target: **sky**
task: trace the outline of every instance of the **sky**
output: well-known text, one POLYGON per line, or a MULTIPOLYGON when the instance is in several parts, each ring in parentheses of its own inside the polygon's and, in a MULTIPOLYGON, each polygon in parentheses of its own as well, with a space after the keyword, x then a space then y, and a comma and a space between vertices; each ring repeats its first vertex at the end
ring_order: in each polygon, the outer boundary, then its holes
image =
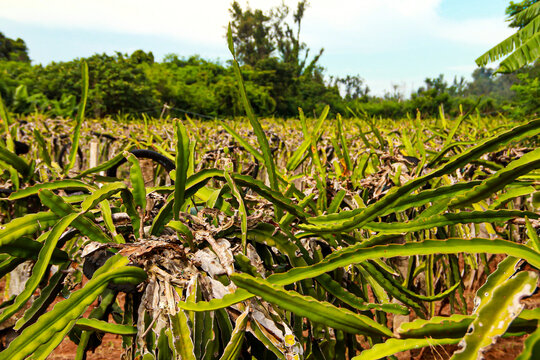
MULTIPOLYGON (((476 65, 473 60, 514 32, 508 28, 504 12, 510 1, 504 0, 311 0, 305 13, 300 36, 315 55, 323 47, 324 53, 319 62, 325 69, 325 76, 358 75, 363 78, 373 94, 382 95, 396 86, 405 96, 423 84, 426 77, 436 77, 441 73, 451 82, 455 76, 469 78, 476 65)), ((138 49, 152 52, 157 60, 162 60, 165 54, 174 53, 186 57, 197 54, 207 59, 225 61, 231 58, 226 45, 225 33, 230 17, 228 10, 232 1, 225 0, 45 0, 0 0, 0 32, 11 38, 21 38, 26 42, 33 64, 47 64, 53 61, 66 61, 99 53, 113 54, 117 51, 128 54, 138 49)), ((265 10, 281 4, 282 0, 250 0, 249 7, 265 10)), ((283 0, 291 9, 295 9, 297 1, 283 0)), ((244 9, 248 1, 239 0, 244 9)))

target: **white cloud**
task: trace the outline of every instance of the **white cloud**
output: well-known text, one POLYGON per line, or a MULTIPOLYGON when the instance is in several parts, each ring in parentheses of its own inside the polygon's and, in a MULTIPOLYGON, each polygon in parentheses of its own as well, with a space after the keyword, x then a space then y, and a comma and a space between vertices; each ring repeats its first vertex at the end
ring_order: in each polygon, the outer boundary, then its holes
POLYGON ((224 27, 228 21, 227 2, 206 0, 192 1, 178 1, 156 0, 152 1, 136 0, 95 0, 91 1, 69 0, 49 0, 45 1, 27 0, 4 0, 1 17, 16 21, 53 27, 68 28, 76 28, 142 34, 164 35, 180 39, 203 42, 209 44, 223 43, 224 27))
MULTIPOLYGON (((460 21, 447 21, 436 11, 442 0, 312 0, 304 21, 304 37, 322 44, 332 44, 375 51, 394 46, 412 37, 437 36, 443 39, 485 45, 503 37, 509 33, 501 18, 491 19, 476 19, 460 21)), ((229 20, 230 1, 216 0, 181 1, 175 0, 95 0, 91 1, 71 0, 3 0, 1 18, 22 22, 60 28, 79 28, 142 34, 164 35, 180 39, 212 45, 223 44, 225 28, 229 20)), ((281 0, 249 0, 250 7, 266 9, 280 4, 281 0)), ((289 0, 284 2, 294 10, 297 2, 289 0)), ((240 0, 240 4, 245 5, 248 1, 240 0)))
POLYGON ((351 50, 355 49, 369 53, 391 52, 408 47, 412 44, 434 39, 488 47, 495 44, 512 33, 504 21, 504 16, 493 18, 486 18, 480 17, 461 20, 450 20, 444 17, 438 10, 441 0, 392 0, 370 1, 366 0, 352 1, 339 1, 330 3, 323 0, 315 0, 305 20, 304 33, 310 44, 314 43, 333 51, 351 50))
MULTIPOLYGON (((195 1, 177 0, 94 0, 90 1, 72 0, 2 0, 2 10, 0 17, 19 22, 58 28, 73 28, 141 34, 162 35, 188 41, 201 42, 210 45, 222 44, 226 27, 230 19, 228 10, 232 1, 214 0, 199 0, 195 1)), ((252 0, 248 2, 252 8, 267 9, 282 3, 277 0, 252 0)), ((241 5, 245 6, 247 1, 239 1, 241 5)))

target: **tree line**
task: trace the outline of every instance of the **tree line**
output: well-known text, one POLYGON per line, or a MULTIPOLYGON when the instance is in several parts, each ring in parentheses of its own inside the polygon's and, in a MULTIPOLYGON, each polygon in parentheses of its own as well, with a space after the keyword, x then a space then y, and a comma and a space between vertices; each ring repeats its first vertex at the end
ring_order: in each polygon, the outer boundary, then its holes
MULTIPOLYGON (((540 63, 537 62, 511 74, 494 74, 494 70, 481 67, 472 72, 472 81, 454 78, 450 83, 442 76, 425 79, 425 83, 406 98, 397 87, 382 96, 371 95, 369 88, 359 75, 351 75, 341 78, 325 76, 325 69, 318 63, 325 49, 318 50, 314 56, 310 56, 310 50, 300 37, 302 20, 309 4, 301 0, 292 14, 293 24, 288 22, 291 9, 283 4, 266 12, 258 9, 242 8, 236 1, 232 3, 230 11, 235 46, 245 82, 248 98, 259 116, 296 117, 300 106, 307 115, 320 112, 324 106, 329 105, 334 113, 348 115, 350 111, 368 115, 395 118, 415 115, 419 112, 424 116, 438 116, 441 111, 452 116, 473 109, 482 113, 502 113, 512 116, 531 116, 540 112, 540 63)), ((11 111, 23 115, 35 112, 46 113, 52 116, 71 117, 76 111, 81 87, 80 60, 86 61, 89 69, 90 89, 87 108, 90 116, 99 117, 119 114, 140 116, 141 112, 155 116, 166 113, 178 117, 186 112, 200 116, 221 117, 242 115, 243 111, 231 63, 204 59, 196 55, 188 57, 171 54, 157 62, 152 53, 141 50, 128 54, 118 52, 114 55, 100 54, 65 62, 54 62, 47 65, 32 65, 23 39, 9 39, 0 32, 0 94, 11 111)))

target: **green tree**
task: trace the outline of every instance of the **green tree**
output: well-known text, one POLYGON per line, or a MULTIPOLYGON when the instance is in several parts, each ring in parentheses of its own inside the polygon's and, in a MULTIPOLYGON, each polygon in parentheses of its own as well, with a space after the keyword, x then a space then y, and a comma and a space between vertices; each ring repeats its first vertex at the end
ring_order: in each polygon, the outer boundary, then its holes
MULTIPOLYGON (((89 68, 90 89, 87 107, 96 118, 108 114, 143 112, 160 106, 156 99, 156 95, 144 70, 145 63, 141 63, 140 58, 148 59, 153 57, 150 53, 144 56, 136 51, 132 57, 119 53, 113 56, 102 54, 96 54, 85 59, 89 68)), ((38 91, 43 93, 48 99, 61 101, 63 94, 72 94, 79 97, 81 84, 81 79, 79 59, 67 62, 54 62, 44 67, 36 67, 35 74, 39 84, 38 91)))
MULTIPOLYGON (((311 60, 309 54, 310 50, 305 43, 300 40, 301 26, 306 10, 309 5, 307 0, 299 1, 292 17, 293 21, 292 26, 287 20, 291 11, 289 7, 284 4, 271 9, 266 13, 260 10, 242 9, 236 0, 232 5, 230 9, 233 38, 238 59, 243 66, 244 76, 248 71, 251 75, 249 79, 263 87, 267 87, 274 104, 276 113, 282 116, 296 116, 299 105, 306 111, 311 111, 324 106, 330 100, 335 102, 335 97, 340 95, 337 89, 325 83, 323 73, 324 69, 317 64, 324 51, 322 48, 311 60)), ((269 105, 273 102, 262 102, 269 105)))
POLYGON ((296 29, 286 21, 291 9, 285 4, 272 8, 266 13, 258 9, 251 9, 249 6, 243 10, 237 1, 233 2, 230 10, 233 39, 238 59, 241 64, 254 66, 260 61, 272 57, 278 57, 283 63, 294 64, 297 77, 305 71, 311 71, 322 54, 322 48, 319 53, 308 65, 307 60, 310 51, 306 44, 300 41, 301 24, 306 10, 309 5, 308 0, 303 0, 297 3, 297 8, 293 15, 293 19, 296 29))
POLYGON ((423 114, 437 114, 438 110, 441 105, 448 110, 451 106, 451 96, 449 93, 449 87, 447 82, 444 78, 443 74, 441 74, 436 78, 425 78, 425 86, 419 88, 416 93, 411 94, 411 102, 409 103, 410 113, 414 113, 419 110, 423 114))
POLYGON ((272 16, 275 20, 273 24, 276 47, 283 62, 288 64, 292 64, 295 68, 295 75, 298 77, 302 75, 307 75, 311 73, 316 69, 316 65, 323 53, 325 49, 320 49, 318 54, 307 64, 310 50, 305 43, 300 41, 300 34, 302 21, 306 10, 309 4, 306 0, 298 2, 296 11, 293 14, 294 23, 296 24, 296 32, 285 20, 289 13, 290 9, 284 5, 277 7, 272 10, 272 16))
POLYGON ((538 116, 540 113, 540 77, 532 77, 527 73, 522 73, 517 75, 520 81, 512 86, 512 90, 516 93, 516 101, 508 106, 514 117, 521 118, 525 116, 538 116))
POLYGON ((152 52, 147 53, 142 50, 136 50, 136 51, 132 53, 130 57, 130 61, 136 64, 145 64, 143 63, 149 64, 153 64, 154 62, 154 56, 152 52))
POLYGON ((494 47, 478 58, 475 62, 480 66, 484 66, 488 63, 496 61, 505 56, 508 56, 501 62, 497 72, 507 73, 515 71, 527 64, 531 63, 540 58, 540 4, 539 0, 525 0, 518 3, 511 2, 507 10, 507 14, 509 15, 510 27, 518 28, 517 32, 494 47))
POLYGON ((364 84, 364 80, 358 75, 352 76, 348 74, 345 78, 336 78, 336 85, 342 85, 344 92, 344 99, 348 101, 349 100, 354 100, 362 98, 366 100, 370 90, 368 86, 364 84))
MULTIPOLYGON (((532 21, 532 17, 528 16, 521 16, 523 15, 518 16, 521 12, 530 8, 539 1, 537 0, 526 0, 516 3, 515 4, 512 0, 506 10, 506 14, 508 15, 510 23, 509 27, 521 29, 528 25, 532 21)), ((529 11, 538 11, 533 9, 532 9, 529 11)))
POLYGON ((25 62, 30 62, 30 59, 28 55, 28 50, 24 40, 18 38, 14 40, 5 36, 4 34, 0 32, 0 60, 7 60, 25 62))
POLYGON ((243 64, 254 66, 258 61, 270 57, 275 48, 274 41, 274 34, 271 33, 273 27, 271 23, 273 20, 271 16, 258 9, 253 10, 248 7, 244 11, 237 1, 233 1, 229 10, 232 20, 233 39, 237 55, 238 61, 243 64))
POLYGON ((19 85, 25 85, 29 88, 33 89, 35 85, 34 69, 29 62, 10 61, 0 60, 0 94, 6 103, 7 107, 11 105, 14 96, 15 90, 19 85))

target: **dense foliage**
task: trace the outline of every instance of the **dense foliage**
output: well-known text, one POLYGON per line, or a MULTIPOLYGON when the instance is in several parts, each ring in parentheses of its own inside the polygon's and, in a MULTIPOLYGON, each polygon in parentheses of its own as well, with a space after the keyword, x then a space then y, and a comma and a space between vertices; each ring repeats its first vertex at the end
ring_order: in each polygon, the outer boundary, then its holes
MULTIPOLYGON (((244 9, 235 1, 230 10, 233 38, 246 87, 248 97, 256 113, 265 116, 295 117, 300 106, 307 114, 319 113, 326 105, 330 105, 331 113, 347 115, 364 113, 369 116, 396 117, 415 117, 418 111, 424 117, 439 116, 441 112, 454 116, 474 110, 484 114, 503 113, 510 117, 533 116, 540 112, 538 87, 540 66, 538 62, 511 74, 494 74, 493 70, 481 67, 474 71, 470 82, 455 78, 451 84, 441 76, 425 80, 425 84, 408 96, 396 88, 382 96, 372 96, 368 87, 359 75, 339 78, 325 76, 324 70, 318 63, 324 49, 310 58, 308 46, 300 39, 302 20, 308 6, 307 1, 301 1, 292 15, 293 25, 287 22, 290 9, 284 4, 266 12, 249 8, 244 9)), ((88 58, 45 65, 31 65, 24 40, 12 40, 0 34, 0 93, 11 111, 25 115, 36 111, 54 116, 68 117, 73 115, 79 100, 80 78, 79 64, 82 59, 89 65, 90 85, 88 105, 92 117, 111 115, 135 116, 140 114, 181 116, 185 112, 201 117, 234 116, 242 113, 231 64, 208 60, 195 56, 185 58, 170 53, 160 62, 155 60, 153 54, 138 50, 132 54, 94 55, 88 58)), ((510 5, 507 11, 512 21, 511 26, 521 28, 529 23, 517 24, 517 20, 530 20, 516 15, 538 4, 535 0, 510 5)))
POLYGON ((30 59, 28 55, 28 50, 24 41, 19 38, 15 40, 7 37, 0 33, 0 60, 8 60, 15 61, 30 62, 30 59))
MULTIPOLYGON (((274 58, 268 58, 257 63, 256 67, 242 65, 242 72, 245 78, 248 96, 257 114, 290 117, 297 114, 297 108, 301 107, 308 113, 320 112, 325 105, 330 105, 334 113, 348 114, 347 108, 373 116, 394 117, 416 116, 417 109, 424 116, 437 116, 441 105, 447 114, 458 115, 462 104, 465 112, 476 106, 481 113, 504 113, 512 116, 533 115, 538 113, 538 84, 540 64, 527 67, 516 74, 494 75, 491 69, 480 68, 473 73, 473 82, 455 81, 450 84, 442 77, 430 79, 407 99, 401 92, 388 93, 382 97, 369 95, 369 90, 358 76, 326 81, 320 71, 294 79, 293 70, 289 65, 274 58)), ((147 113, 156 116, 163 112, 178 117, 183 111, 209 116, 232 116, 241 114, 241 108, 231 66, 193 56, 188 59, 169 54, 162 62, 153 61, 153 55, 139 50, 130 55, 94 55, 86 59, 90 72, 89 110, 92 118, 106 115, 147 113)), ((79 60, 55 63, 44 66, 15 61, 0 61, 0 93, 12 111, 21 114, 29 114, 36 111, 56 116, 68 117, 73 115, 79 96, 80 81, 79 60)))

